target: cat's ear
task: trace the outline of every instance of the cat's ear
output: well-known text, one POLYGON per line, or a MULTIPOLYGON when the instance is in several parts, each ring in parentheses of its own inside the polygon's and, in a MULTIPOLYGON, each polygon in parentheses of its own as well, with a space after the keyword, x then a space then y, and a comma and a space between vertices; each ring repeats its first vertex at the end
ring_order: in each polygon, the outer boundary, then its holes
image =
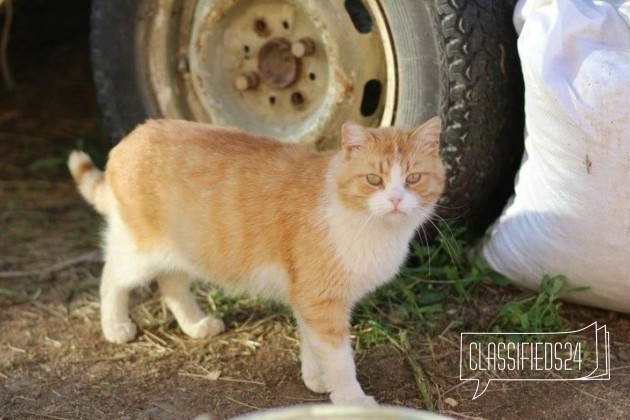
POLYGON ((353 121, 347 121, 342 126, 342 146, 344 157, 351 157, 356 152, 362 148, 366 141, 370 136, 369 132, 359 124, 353 121))
POLYGON ((418 142, 421 150, 428 154, 437 156, 439 149, 439 145, 442 128, 442 119, 436 116, 432 118, 414 130, 410 137, 412 140, 418 142))

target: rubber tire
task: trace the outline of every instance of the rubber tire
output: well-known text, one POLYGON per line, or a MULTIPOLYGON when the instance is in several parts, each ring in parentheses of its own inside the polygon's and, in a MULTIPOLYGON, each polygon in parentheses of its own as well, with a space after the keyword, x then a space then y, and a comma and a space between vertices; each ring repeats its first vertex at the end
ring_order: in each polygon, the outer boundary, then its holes
MULTIPOLYGON (((396 52, 399 82, 395 120, 395 125, 414 126, 437 114, 445 120, 442 142, 442 155, 448 167, 448 188, 440 215, 445 218, 464 220, 473 234, 480 233, 500 212, 513 190, 513 180, 523 152, 523 85, 512 20, 515 0, 498 1, 486 0, 434 0, 428 1, 384 0, 380 4, 388 20, 396 52)), ((141 47, 135 38, 138 23, 145 17, 148 0, 92 0, 91 48, 95 84, 106 127, 114 144, 147 117, 161 117, 147 96, 143 87, 137 51, 141 47)))

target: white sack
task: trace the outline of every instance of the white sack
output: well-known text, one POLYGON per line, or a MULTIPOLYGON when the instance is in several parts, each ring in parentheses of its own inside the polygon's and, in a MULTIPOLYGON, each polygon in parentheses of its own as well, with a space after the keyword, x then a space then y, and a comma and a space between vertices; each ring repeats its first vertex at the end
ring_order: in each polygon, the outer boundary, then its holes
POLYGON ((525 142, 526 152, 517 178, 515 195, 491 230, 491 237, 482 254, 492 267, 525 287, 537 289, 543 274, 565 274, 571 286, 589 286, 589 291, 570 294, 569 299, 577 302, 630 313, 630 1, 558 0, 520 0, 516 9, 515 24, 519 33, 518 47, 524 73, 526 122, 525 142))

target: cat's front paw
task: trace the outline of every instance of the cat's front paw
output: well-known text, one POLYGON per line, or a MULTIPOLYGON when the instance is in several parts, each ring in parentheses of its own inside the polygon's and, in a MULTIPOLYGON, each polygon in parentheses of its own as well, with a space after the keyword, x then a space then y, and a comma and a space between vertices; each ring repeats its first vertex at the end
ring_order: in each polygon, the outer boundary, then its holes
POLYGON ((303 375, 303 379, 304 383, 308 389, 316 393, 325 393, 328 391, 324 380, 321 374, 314 374, 312 375, 303 375))
POLYGON ((184 332, 192 338, 198 339, 216 336, 217 335, 225 331, 225 325, 223 321, 219 318, 210 315, 205 317, 188 328, 184 332))
POLYGON ((358 405, 375 406, 379 404, 376 401, 373 396, 360 395, 352 396, 336 394, 337 393, 331 393, 330 397, 333 404, 338 405, 358 405))
POLYGON ((117 323, 108 325, 103 325, 103 333, 107 341, 118 344, 123 344, 132 341, 136 336, 137 332, 137 328, 135 324, 131 321, 125 321, 117 323))

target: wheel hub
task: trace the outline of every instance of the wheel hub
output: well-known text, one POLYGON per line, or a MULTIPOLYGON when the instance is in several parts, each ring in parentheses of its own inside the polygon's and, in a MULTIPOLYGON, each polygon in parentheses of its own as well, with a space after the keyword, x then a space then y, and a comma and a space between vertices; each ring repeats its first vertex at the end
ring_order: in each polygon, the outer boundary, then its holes
POLYGON ((395 97, 395 63, 387 56, 389 36, 383 21, 378 19, 380 11, 377 0, 354 2, 334 0, 199 0, 192 2, 181 0, 158 0, 162 5, 146 38, 150 40, 149 71, 157 105, 162 115, 236 126, 293 143, 311 143, 323 147, 337 146, 339 142, 339 128, 344 121, 351 119, 367 125, 391 124, 395 97), (360 5, 370 20, 368 30, 357 27, 349 3, 360 5), (171 29, 169 19, 177 9, 182 20, 178 32, 171 29), (173 61, 176 69, 174 74, 171 68, 173 61), (181 114, 182 107, 189 111, 181 114))
POLYGON ((272 39, 264 44, 259 51, 258 60, 258 72, 269 85, 275 88, 287 88, 296 81, 298 74, 300 61, 292 55, 291 42, 285 38, 280 37, 272 39))

